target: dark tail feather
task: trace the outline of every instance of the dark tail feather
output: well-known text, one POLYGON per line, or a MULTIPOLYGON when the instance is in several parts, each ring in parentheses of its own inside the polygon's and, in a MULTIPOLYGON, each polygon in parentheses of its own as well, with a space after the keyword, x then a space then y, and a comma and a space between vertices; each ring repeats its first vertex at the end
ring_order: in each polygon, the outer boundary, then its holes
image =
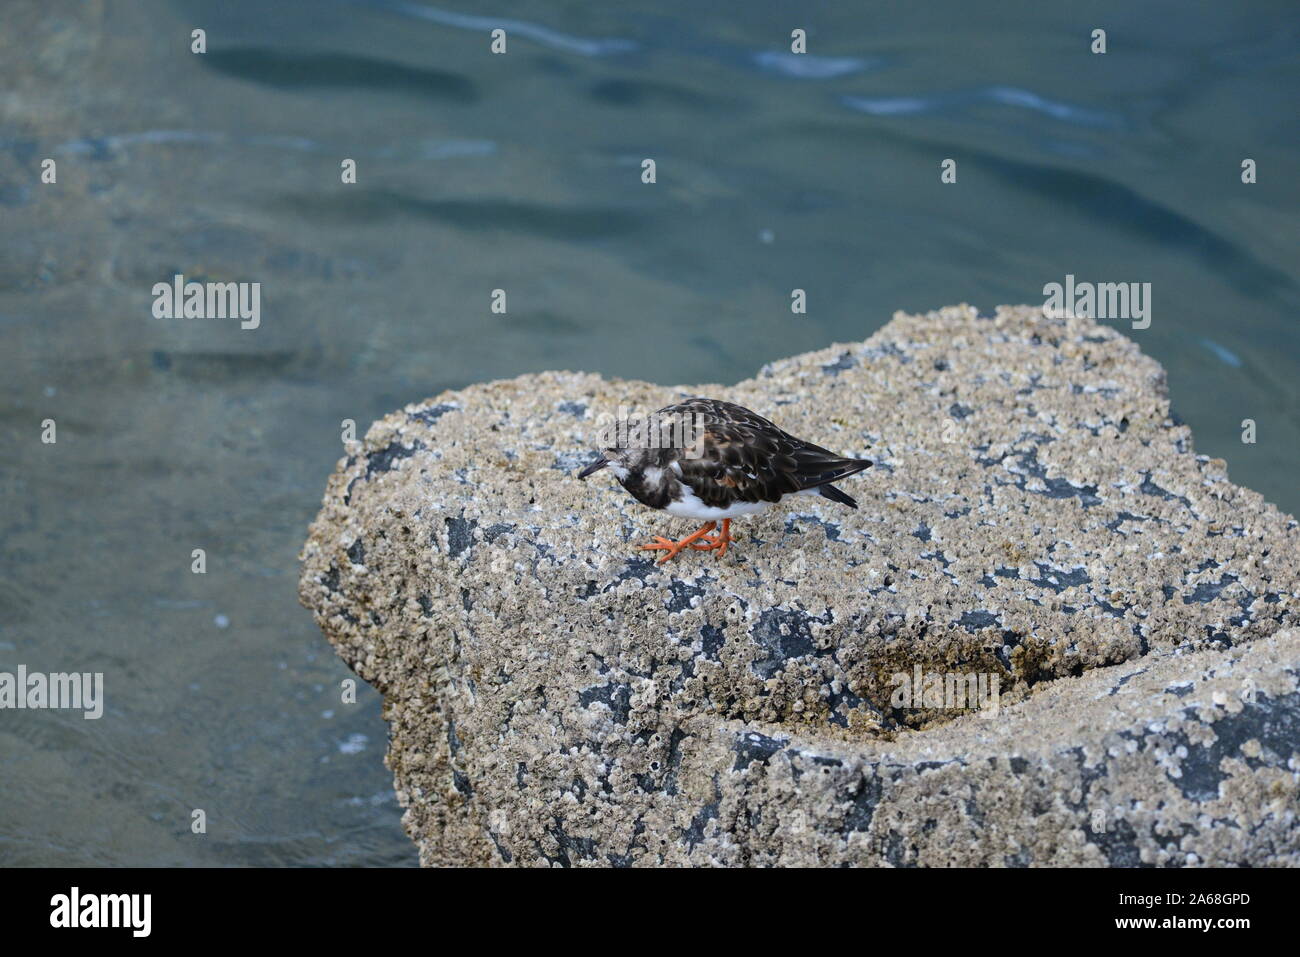
POLYGON ((831 484, 825 484, 818 487, 819 492, 822 496, 855 509, 857 508, 857 502, 851 497, 831 484))
POLYGON ((870 467, 874 463, 866 459, 848 459, 836 457, 830 461, 819 463, 826 467, 824 471, 814 476, 804 487, 816 487, 823 497, 855 509, 857 509, 857 501, 830 483, 853 475, 870 467))
POLYGON ((852 459, 835 457, 830 459, 806 460, 800 462, 797 476, 800 481, 800 487, 806 489, 820 486, 846 478, 872 466, 873 461, 865 459, 852 459))

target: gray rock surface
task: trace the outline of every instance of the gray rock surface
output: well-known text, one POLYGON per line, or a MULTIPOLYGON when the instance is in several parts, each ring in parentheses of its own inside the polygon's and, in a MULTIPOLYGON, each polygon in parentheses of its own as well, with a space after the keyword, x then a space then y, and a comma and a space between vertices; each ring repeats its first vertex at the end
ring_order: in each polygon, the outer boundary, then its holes
POLYGON ((671 388, 563 372, 529 376, 448 393, 379 420, 337 467, 304 551, 300 595, 346 663, 383 692, 391 733, 388 762, 425 864, 1300 864, 1297 826, 1300 723, 1300 529, 1255 493, 1229 483, 1224 462, 1193 454, 1190 431, 1171 418, 1162 369, 1125 337, 1088 319, 1048 318, 1032 307, 1003 307, 984 319, 965 306, 894 319, 870 339, 776 362, 739 385, 671 388), (843 485, 861 504, 856 512, 817 497, 733 524, 739 543, 723 558, 694 552, 660 568, 635 544, 695 527, 638 505, 604 473, 580 483, 573 473, 592 458, 598 415, 624 408, 647 413, 690 393, 720 396, 753 408, 798 436, 878 464, 843 485), (899 697, 899 676, 977 676, 1000 691, 994 702, 899 697))

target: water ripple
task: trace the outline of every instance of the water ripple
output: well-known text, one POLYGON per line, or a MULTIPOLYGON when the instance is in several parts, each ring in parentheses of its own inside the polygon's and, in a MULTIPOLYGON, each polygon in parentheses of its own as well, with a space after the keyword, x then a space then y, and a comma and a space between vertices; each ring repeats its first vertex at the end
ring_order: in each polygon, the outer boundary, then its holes
POLYGON ((866 59, 854 57, 831 57, 780 51, 763 51, 752 55, 753 62, 761 70, 801 79, 831 79, 862 71, 870 64, 866 59))
POLYGON ((634 52, 640 48, 634 41, 620 38, 588 38, 573 36, 531 22, 513 19, 467 15, 401 0, 351 0, 359 3, 451 27, 486 33, 494 29, 503 29, 509 34, 522 36, 554 49, 590 57, 601 57, 634 52))
POLYGON ((1240 368, 1243 364, 1241 358, 1233 352, 1225 347, 1207 337, 1202 337, 1200 340, 1201 344, 1221 361, 1230 366, 1236 368, 1240 368))
POLYGON ((1031 110, 1059 120, 1085 126, 1114 129, 1123 125, 1123 118, 1115 114, 1086 108, 1048 99, 1029 90, 1006 86, 990 86, 967 91, 959 91, 928 96, 869 97, 857 96, 844 96, 840 101, 850 109, 876 116, 909 116, 940 112, 983 102, 989 102, 1031 110))
MULTIPOLYGON (((96 159, 106 159, 115 151, 141 145, 196 145, 215 146, 246 145, 308 153, 339 154, 338 149, 309 138, 299 136, 258 134, 246 136, 238 136, 216 131, 172 130, 147 130, 131 133, 84 137, 58 144, 51 149, 55 154, 91 156, 96 159)), ((385 147, 362 151, 350 146, 346 152, 351 156, 387 159, 428 159, 435 160, 464 157, 494 155, 498 145, 492 140, 465 139, 425 139, 409 147, 385 147)))

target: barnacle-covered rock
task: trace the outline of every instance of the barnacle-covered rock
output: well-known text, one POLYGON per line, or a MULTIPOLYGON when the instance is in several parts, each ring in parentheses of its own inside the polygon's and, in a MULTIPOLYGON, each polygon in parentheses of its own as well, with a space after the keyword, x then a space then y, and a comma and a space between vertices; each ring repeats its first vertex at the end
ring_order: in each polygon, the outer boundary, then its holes
POLYGON ((388 762, 425 864, 1300 864, 1296 822, 1300 727, 1300 534, 1296 521, 1228 480, 1224 463, 1194 454, 1190 431, 1171 416, 1162 369, 1125 336, 1085 318, 1050 318, 1030 307, 1001 307, 989 318, 955 306, 922 316, 900 315, 869 339, 775 362, 738 386, 665 387, 570 373, 532 375, 444 394, 379 420, 336 469, 303 554, 301 597, 347 664, 383 692, 392 732, 388 762), (636 543, 694 528, 638 505, 604 473, 584 483, 573 475, 592 458, 600 416, 654 410, 694 393, 734 400, 814 443, 877 463, 850 483, 856 512, 815 496, 732 525, 738 541, 724 558, 689 552, 661 568, 636 543))

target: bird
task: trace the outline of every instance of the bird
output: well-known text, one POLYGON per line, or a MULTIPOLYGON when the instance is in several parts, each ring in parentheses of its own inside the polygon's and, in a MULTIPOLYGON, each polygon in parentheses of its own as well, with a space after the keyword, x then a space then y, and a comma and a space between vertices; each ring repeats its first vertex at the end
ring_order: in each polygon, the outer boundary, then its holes
POLYGON ((720 559, 734 541, 729 530, 733 518, 759 514, 792 495, 817 495, 855 509, 857 501, 831 484, 871 467, 872 460, 842 456, 793 436, 751 410, 721 399, 697 397, 660 409, 649 418, 654 427, 636 429, 634 434, 599 452, 599 457, 577 474, 583 480, 607 466, 622 487, 642 504, 674 516, 705 521, 700 529, 677 541, 659 536, 639 549, 665 552, 657 564, 663 564, 689 549, 715 552, 720 559), (670 441, 663 441, 667 422, 670 441))

